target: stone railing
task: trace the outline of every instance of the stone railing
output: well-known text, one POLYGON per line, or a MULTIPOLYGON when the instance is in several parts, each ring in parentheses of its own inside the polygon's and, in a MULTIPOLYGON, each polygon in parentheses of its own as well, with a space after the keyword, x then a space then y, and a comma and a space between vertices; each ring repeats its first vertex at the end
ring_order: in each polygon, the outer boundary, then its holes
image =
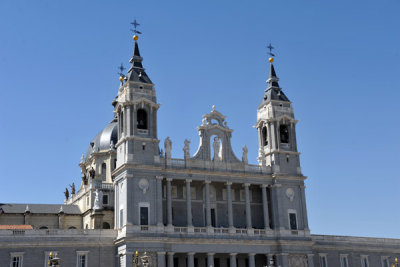
POLYGON ((90 230, 66 229, 67 230, 59 229, 41 229, 23 230, 17 229, 19 230, 0 230, 0 237, 11 236, 37 237, 40 236, 79 236, 83 235, 88 236, 96 236, 115 237, 117 232, 113 229, 90 230))
POLYGON ((170 168, 191 169, 210 170, 226 172, 254 173, 263 174, 271 174, 272 170, 270 166, 265 166, 263 167, 259 165, 245 164, 241 162, 234 162, 236 163, 228 162, 220 162, 200 160, 188 159, 180 159, 174 158, 167 160, 161 157, 159 163, 155 163, 155 165, 161 165, 170 168))

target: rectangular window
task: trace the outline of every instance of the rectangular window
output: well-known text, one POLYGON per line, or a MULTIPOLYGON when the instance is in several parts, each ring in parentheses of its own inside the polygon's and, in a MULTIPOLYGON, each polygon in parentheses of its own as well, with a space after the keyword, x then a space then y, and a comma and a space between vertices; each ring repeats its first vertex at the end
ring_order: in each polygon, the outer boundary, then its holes
POLYGON ((150 224, 148 222, 148 207, 140 207, 140 225, 146 225, 150 224))
POLYGON ((361 266, 364 267, 369 267, 369 265, 368 256, 366 255, 362 255, 361 258, 361 266))
POLYGON ((348 259, 347 255, 340 255, 340 259, 341 267, 348 267, 348 259))
POLYGON ((77 251, 77 267, 87 267, 88 263, 88 251, 77 251))
POLYGON ((23 261, 23 253, 11 253, 11 257, 10 264, 11 267, 22 267, 23 261))
POLYGON ((382 257, 382 267, 390 267, 389 262, 389 257, 382 257))
POLYGON ((102 201, 103 205, 108 205, 109 204, 108 201, 108 196, 109 195, 105 194, 104 193, 102 201))
POLYGON ((291 230, 297 230, 297 223, 296 214, 294 213, 289 213, 289 217, 290 227, 291 230))
POLYGON ((90 197, 88 193, 86 196, 86 206, 89 207, 90 205, 90 197))
POLYGON ((320 266, 323 267, 328 267, 327 262, 327 255, 325 255, 321 254, 320 257, 320 266))

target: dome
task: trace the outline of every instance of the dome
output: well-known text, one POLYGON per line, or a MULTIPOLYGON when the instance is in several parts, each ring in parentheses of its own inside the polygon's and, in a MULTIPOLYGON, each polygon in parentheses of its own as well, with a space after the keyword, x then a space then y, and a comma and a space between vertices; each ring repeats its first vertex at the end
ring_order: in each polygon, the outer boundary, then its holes
POLYGON ((94 137, 92 141, 91 141, 86 153, 86 160, 89 158, 93 151, 93 144, 95 147, 96 151, 108 150, 110 148, 110 144, 111 140, 115 145, 117 143, 118 139, 118 124, 116 119, 115 119, 107 125, 103 130, 94 137))

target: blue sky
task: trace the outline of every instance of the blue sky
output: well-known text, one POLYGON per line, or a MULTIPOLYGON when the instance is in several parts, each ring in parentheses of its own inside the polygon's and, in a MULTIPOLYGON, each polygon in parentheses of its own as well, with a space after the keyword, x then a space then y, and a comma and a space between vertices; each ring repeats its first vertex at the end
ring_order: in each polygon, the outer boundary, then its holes
POLYGON ((80 184, 79 160, 92 138, 113 118, 111 102, 117 93, 118 82, 117 68, 122 62, 128 67, 133 45, 129 24, 135 17, 141 24, 140 47, 147 73, 156 85, 158 100, 161 105, 158 115, 160 140, 169 136, 173 142, 173 157, 182 157, 183 139, 190 138, 192 154, 199 142, 196 127, 201 124, 202 115, 210 111, 213 104, 227 117, 228 124, 234 131, 232 141, 234 151, 240 158, 242 145, 249 147, 249 161, 255 164, 258 148, 255 124, 257 107, 263 95, 268 69, 266 47, 270 41, 275 47, 275 67, 282 88, 292 102, 297 120, 297 137, 303 171, 308 178, 306 192, 309 221, 312 233, 400 238, 399 226, 399 143, 400 34, 400 2, 396 0, 368 1, 90 1, 17 1, 0 1, 0 99, 2 152, 0 156, 0 203, 59 203, 63 201, 63 190, 70 183, 80 184))

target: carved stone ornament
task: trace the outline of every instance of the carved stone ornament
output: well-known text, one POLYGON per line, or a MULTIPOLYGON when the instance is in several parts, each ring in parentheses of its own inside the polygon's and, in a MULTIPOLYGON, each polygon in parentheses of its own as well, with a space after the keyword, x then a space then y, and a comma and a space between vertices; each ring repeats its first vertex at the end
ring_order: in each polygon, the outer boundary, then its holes
POLYGON ((290 255, 289 258, 289 266, 292 267, 307 267, 308 265, 308 261, 306 256, 304 255, 290 255))
POLYGON ((289 198, 290 202, 293 202, 295 193, 294 194, 294 190, 291 188, 287 188, 286 192, 286 196, 289 198))
POLYGON ((147 179, 143 178, 144 179, 141 179, 138 183, 139 188, 142 190, 143 194, 147 194, 146 193, 149 187, 149 183, 147 179))

